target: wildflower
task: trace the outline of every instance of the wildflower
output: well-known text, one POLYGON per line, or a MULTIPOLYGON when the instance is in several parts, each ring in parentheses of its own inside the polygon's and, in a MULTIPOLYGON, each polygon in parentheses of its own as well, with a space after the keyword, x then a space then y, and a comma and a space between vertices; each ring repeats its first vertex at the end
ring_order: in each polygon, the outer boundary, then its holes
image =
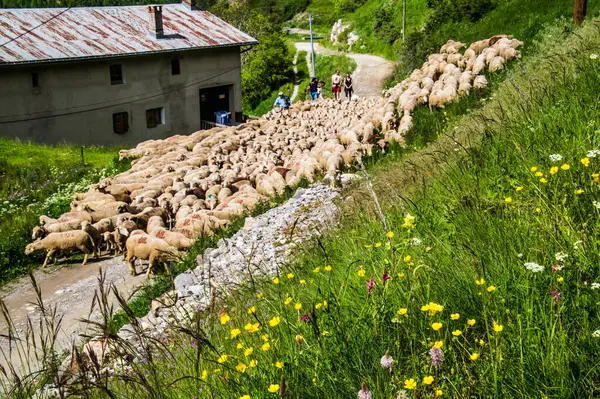
POLYGON ((322 308, 323 304, 321 303, 317 303, 316 305, 315 303, 315 308, 316 310, 320 310, 322 308))
POLYGON ((253 348, 251 347, 249 348, 248 348, 244 351, 244 355, 247 357, 251 356, 253 353, 253 348))
POLYGON ((406 276, 405 273, 398 273, 397 277, 401 279, 404 278, 406 276))
POLYGON ((440 312, 442 312, 444 308, 444 306, 438 304, 433 302, 429 302, 428 304, 421 307, 421 311, 426 311, 431 316, 433 316, 440 312))
POLYGON ((494 332, 498 333, 502 331, 503 329, 503 325, 498 324, 495 320, 493 323, 493 328, 494 332))
POLYGON ((575 194, 580 195, 584 193, 584 190, 582 189, 577 189, 575 192, 575 194))
POLYGON ((249 364, 249 365, 251 368, 255 368, 258 364, 259 363, 255 360, 251 360, 249 364))
POLYGON ((258 292, 256 295, 258 299, 262 299, 264 295, 264 293, 262 292, 258 292))
POLYGON ((432 376, 428 376, 424 377, 422 382, 423 382, 424 385, 431 385, 433 383, 434 379, 434 377, 432 376))
POLYGON ((453 313, 455 314, 451 314, 451 320, 458 320, 460 318, 460 314, 458 313, 453 313))
POLYGON ((370 295, 372 290, 375 286, 376 284, 375 280, 371 277, 372 278, 368 281, 366 283, 368 290, 368 294, 370 295))
POLYGON ((385 285, 386 282, 391 278, 387 272, 388 271, 384 271, 382 277, 383 284, 385 285))
POLYGON ((595 149, 593 150, 588 150, 586 154, 586 156, 590 158, 594 158, 600 155, 600 150, 595 150, 595 149))
POLYGON ((252 307, 248 308, 247 313, 250 314, 255 314, 256 312, 256 307, 254 306, 250 306, 252 307))
POLYGON ((561 169, 565 171, 570 169, 570 165, 565 163, 566 164, 561 165, 561 169))
POLYGON ((548 181, 547 179, 542 177, 539 181, 544 184, 548 182, 548 181))
POLYGON ((538 264, 533 262, 528 262, 524 264, 524 265, 527 270, 529 270, 534 273, 542 272, 544 270, 544 266, 538 264))
POLYGON ((324 270, 328 272, 330 272, 332 270, 332 266, 328 265, 324 267, 324 270))
POLYGON ((412 259, 411 255, 406 255, 403 259, 404 262, 406 263, 410 263, 412 259))
POLYGON ((549 172, 552 175, 556 174, 557 172, 558 174, 559 168, 556 166, 555 166, 551 168, 549 172))
POLYGON ((228 357, 228 355, 224 354, 220 356, 217 361, 220 364, 225 363, 227 361, 228 357))
POLYGON ((506 197, 504 201, 507 203, 509 203, 513 202, 513 201, 512 197, 506 197))
POLYGON ((265 352, 270 350, 271 348, 270 343, 267 342, 265 343, 261 346, 261 348, 264 352, 265 350, 265 352))
POLYGON ((362 267, 357 271, 357 275, 360 277, 364 277, 366 272, 365 271, 362 267))
POLYGON ((475 282, 477 285, 481 285, 485 284, 485 280, 482 278, 480 279, 475 281, 475 282))
POLYGON ((261 337, 261 338, 264 342, 268 342, 269 338, 269 335, 267 334, 263 334, 261 337))
POLYGON ((260 324, 258 323, 253 323, 255 324, 249 323, 245 325, 244 329, 247 331, 251 333, 253 333, 259 330, 260 328, 260 324))
POLYGON ((538 177, 542 177, 544 176, 542 172, 539 171, 535 173, 535 176, 538 177))
POLYGON ((364 245, 365 248, 368 249, 372 248, 374 246, 371 244, 367 244, 369 245, 364 245))
POLYGON ((443 343, 445 343, 441 340, 437 341, 435 341, 432 346, 432 347, 437 348, 438 348, 438 349, 443 347, 443 343))
POLYGON ((296 342, 300 344, 304 341, 304 339, 302 335, 298 335, 298 333, 295 338, 296 342))
POLYGON ((250 395, 246 395, 248 394, 242 396, 238 399, 251 399, 250 395))
POLYGON ((394 232, 392 231, 388 231, 390 232, 387 232, 386 236, 390 239, 392 239, 394 236, 394 232))
POLYGON ((592 283, 590 287, 591 287, 591 289, 595 290, 600 289, 600 283, 595 282, 593 283, 592 283))
POLYGON ((541 213, 541 208, 538 207, 534 210, 538 213, 541 213))
POLYGON ((280 281, 279 278, 276 277, 271 281, 275 284, 279 284, 280 281))
POLYGON ((380 242, 375 243, 375 248, 377 248, 381 247, 382 243, 380 242))
POLYGON ((303 279, 299 281, 302 286, 306 286, 307 283, 306 280, 303 279))
POLYGON ((591 202, 593 203, 594 207, 597 207, 595 208, 600 209, 600 202, 596 201, 591 202))
POLYGON ((323 302, 323 307, 326 308, 328 307, 327 301, 325 299, 323 302))
POLYGON ((486 342, 482 339, 478 339, 480 340, 478 342, 480 346, 483 346, 485 343, 486 342))
POLYGON ((431 326, 434 331, 439 331, 443 326, 443 324, 439 322, 435 322, 437 323, 433 323, 431 326))
POLYGON ((397 315, 400 316, 407 315, 408 309, 406 308, 401 308, 397 311, 397 315))
POLYGON ((560 262, 562 262, 568 258, 568 254, 567 254, 562 251, 559 252, 555 254, 555 259, 560 262))
POLYGON ((358 399, 372 399, 372 395, 371 392, 368 391, 366 387, 366 385, 363 381, 361 390, 358 393, 358 399))
POLYGON ((574 250, 578 250, 580 245, 583 242, 580 240, 577 241, 573 243, 573 248, 574 250))
POLYGON ((600 338, 600 330, 597 330, 593 332, 592 335, 595 338, 600 338))
POLYGON ((276 361, 275 363, 275 367, 281 369, 284 367, 284 363, 280 361, 276 361))
POLYGON ((408 399, 408 396, 406 391, 404 390, 400 390, 398 394, 395 399, 408 399))
POLYGON ((409 390, 413 390, 415 389, 417 385, 416 381, 412 378, 404 381, 404 388, 409 390))
POLYGON ((294 300, 290 297, 288 297, 284 302, 285 305, 288 305, 294 300))
POLYGON ((457 337, 461 335, 463 333, 459 330, 454 330, 452 333, 452 335, 457 337))
POLYGON ((415 221, 415 217, 407 213, 407 214, 404 218, 403 222, 402 227, 411 230, 409 229, 414 229, 416 226, 414 222, 415 221))
POLYGON ((435 391, 435 395, 436 397, 440 397, 443 396, 443 391, 439 389, 436 389, 435 391))
POLYGON ((419 246, 422 242, 422 240, 417 237, 413 237, 410 241, 409 244, 413 246, 419 246))
POLYGON ((487 292, 491 293, 492 292, 496 290, 497 288, 496 286, 492 285, 487 288, 487 292))
POLYGON ((236 367, 236 370, 241 373, 244 373, 246 371, 247 367, 247 365, 241 362, 240 361, 236 367))
POLYGON ((557 282, 561 284, 564 282, 564 277, 560 276, 562 277, 558 277, 557 280, 557 282))
POLYGON ((591 54, 590 57, 590 59, 594 60, 598 59, 599 56, 596 54, 591 54))
POLYGON ((270 384, 270 385, 268 389, 269 392, 274 393, 279 392, 280 386, 279 384, 270 384))
POLYGON ((276 316, 269 320, 269 326, 273 327, 277 326, 280 322, 280 317, 276 316))
POLYGON ((230 331, 231 338, 233 339, 237 337, 237 336, 241 334, 241 330, 236 328, 230 331))
POLYGON ((600 174, 596 173, 592 174, 592 179, 593 183, 598 183, 600 179, 600 174))
POLYGON ((476 320, 474 319, 468 319, 467 322, 468 325, 471 326, 475 325, 476 324, 476 320))
POLYGON ((530 169, 531 172, 534 173, 538 171, 538 168, 534 166, 533 165, 530 169))
POLYGON ((479 353, 472 353, 469 358, 470 358, 471 361, 475 361, 479 359, 480 355, 479 353))
POLYGON ((562 160, 563 158, 563 156, 559 154, 551 154, 550 156, 549 154, 549 159, 553 162, 557 162, 562 160))
POLYGON ((297 302, 294 306, 294 308, 297 310, 301 310, 302 308, 302 304, 298 302, 298 304, 297 302))
POLYGON ((550 293, 553 297, 554 302, 556 303, 560 301, 561 299, 561 293, 557 290, 554 289, 550 291, 550 293))
POLYGON ((316 267, 313 271, 315 273, 319 273, 320 271, 320 267, 316 267))
POLYGON ((207 380, 208 378, 208 372, 205 368, 202 372, 201 377, 202 380, 207 380))
POLYGON ((391 370, 393 366, 393 358, 389 353, 389 351, 386 351, 386 352, 382 358, 381 359, 380 363, 383 369, 384 368, 386 370, 391 371, 391 370))
POLYGON ((311 321, 310 317, 306 314, 303 314, 301 317, 301 321, 303 321, 305 323, 309 323, 311 321))
POLYGON ((590 162, 589 158, 585 157, 587 158, 582 158, 580 161, 586 168, 589 167, 590 162))
POLYGON ((238 350, 243 348, 244 346, 244 344, 240 342, 238 343, 237 343, 236 347, 238 350))
POLYGON ((231 320, 229 315, 225 312, 222 312, 220 316, 220 322, 222 325, 226 324, 231 320))
POLYGON ((523 186, 519 186, 514 189, 518 192, 523 191, 524 189, 524 187, 523 186))
POLYGON ((444 359, 444 357, 442 349, 438 347, 434 346, 429 351, 431 363, 435 368, 440 368, 444 359))
POLYGON ((288 273, 287 276, 288 279, 292 279, 294 278, 294 274, 292 273, 288 273))

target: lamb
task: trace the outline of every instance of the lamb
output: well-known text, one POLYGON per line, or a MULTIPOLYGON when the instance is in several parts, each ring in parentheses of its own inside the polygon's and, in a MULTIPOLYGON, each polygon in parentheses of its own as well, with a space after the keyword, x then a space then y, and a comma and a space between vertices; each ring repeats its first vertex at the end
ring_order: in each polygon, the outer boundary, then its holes
POLYGON ((27 245, 25 249, 25 254, 28 255, 36 251, 48 251, 44 262, 41 268, 45 268, 50 258, 58 251, 65 251, 78 250, 84 253, 84 259, 82 265, 87 263, 89 253, 95 253, 95 246, 93 240, 86 232, 79 230, 74 230, 72 231, 56 233, 51 233, 43 239, 27 245))
POLYGON ((101 256, 101 251, 103 239, 103 234, 94 227, 91 223, 87 221, 83 221, 81 224, 81 230, 86 232, 92 239, 94 244, 94 255, 97 257, 101 256))
POLYGON ((142 260, 148 260, 148 266, 146 274, 147 279, 153 271, 155 264, 159 262, 178 261, 181 257, 181 253, 175 248, 168 244, 162 239, 140 232, 140 233, 131 235, 126 242, 126 246, 127 252, 126 261, 129 267, 131 276, 137 274, 134 263, 135 259, 140 260, 140 265, 142 260))

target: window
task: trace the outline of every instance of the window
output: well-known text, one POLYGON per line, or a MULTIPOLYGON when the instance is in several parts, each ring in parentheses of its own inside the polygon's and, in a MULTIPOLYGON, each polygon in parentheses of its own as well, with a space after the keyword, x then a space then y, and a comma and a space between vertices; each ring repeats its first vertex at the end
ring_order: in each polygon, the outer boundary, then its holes
POLYGON ((180 60, 178 59, 172 59, 171 62, 171 71, 172 75, 180 75, 180 60))
POLYGON ((114 133, 119 134, 123 134, 129 131, 128 118, 128 113, 126 112, 121 112, 113 114, 113 129, 114 133))
POLYGON ((40 92, 40 87, 39 74, 37 73, 33 73, 31 74, 32 80, 32 85, 33 93, 35 94, 39 94, 40 92))
POLYGON ((125 83, 124 78, 122 67, 122 65, 118 64, 114 65, 110 65, 110 75, 111 85, 116 85, 125 83))
POLYGON ((150 128, 154 128, 159 125, 165 123, 165 121, 164 108, 155 108, 146 111, 146 115, 147 127, 150 128))

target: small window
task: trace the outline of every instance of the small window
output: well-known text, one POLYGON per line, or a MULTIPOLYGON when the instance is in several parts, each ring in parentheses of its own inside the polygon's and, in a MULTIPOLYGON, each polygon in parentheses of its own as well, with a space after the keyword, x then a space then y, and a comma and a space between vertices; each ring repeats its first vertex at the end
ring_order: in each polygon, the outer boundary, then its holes
POLYGON ((147 127, 149 128, 153 128, 161 124, 164 124, 165 122, 164 108, 155 108, 146 111, 146 115, 147 127))
POLYGON ((172 75, 180 75, 180 60, 178 59, 172 59, 171 62, 171 69, 172 75))
POLYGON ((38 73, 32 73, 32 87, 35 89, 40 87, 39 77, 38 73))
POLYGON ((128 118, 128 113, 126 112, 121 112, 113 114, 113 129, 114 133, 119 134, 123 134, 129 131, 128 118))
POLYGON ((114 65, 110 65, 110 75, 111 85, 115 85, 122 84, 125 82, 122 68, 122 65, 118 64, 114 65))

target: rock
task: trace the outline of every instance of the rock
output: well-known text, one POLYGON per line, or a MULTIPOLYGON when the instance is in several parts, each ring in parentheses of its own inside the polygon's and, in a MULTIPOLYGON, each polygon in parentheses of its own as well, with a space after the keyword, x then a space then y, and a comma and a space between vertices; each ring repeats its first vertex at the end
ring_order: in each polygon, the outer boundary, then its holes
POLYGON ((173 306, 176 304, 178 297, 178 290, 173 290, 164 294, 160 297, 152 301, 151 306, 151 313, 158 317, 158 311, 162 308, 168 308, 173 306))
POLYGON ((198 284, 198 279, 192 271, 188 269, 187 271, 177 276, 174 281, 175 290, 179 292, 185 291, 186 287, 191 285, 198 284))

